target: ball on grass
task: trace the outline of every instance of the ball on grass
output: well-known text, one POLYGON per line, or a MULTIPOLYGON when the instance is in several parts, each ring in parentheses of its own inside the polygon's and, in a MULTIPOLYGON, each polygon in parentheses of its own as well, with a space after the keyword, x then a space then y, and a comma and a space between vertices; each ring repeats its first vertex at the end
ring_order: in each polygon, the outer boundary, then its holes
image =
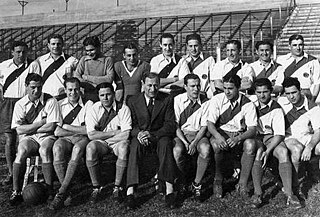
POLYGON ((44 183, 37 182, 33 182, 29 184, 23 189, 22 194, 24 202, 30 205, 38 205, 42 203, 45 203, 48 197, 48 193, 46 184, 44 183))

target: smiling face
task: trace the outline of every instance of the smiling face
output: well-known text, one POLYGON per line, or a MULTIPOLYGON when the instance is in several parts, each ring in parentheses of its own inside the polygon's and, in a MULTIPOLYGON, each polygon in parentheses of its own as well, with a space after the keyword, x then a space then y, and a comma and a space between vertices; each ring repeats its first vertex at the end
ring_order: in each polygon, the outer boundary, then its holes
POLYGON ((60 56, 62 54, 63 42, 62 43, 61 39, 57 38, 51 38, 49 44, 48 42, 48 47, 50 51, 50 53, 54 56, 60 56))
POLYGON ((98 93, 99 99, 102 105, 106 108, 107 108, 111 107, 114 101, 115 95, 110 88, 102 88, 100 89, 99 89, 98 93))
POLYGON ((166 56, 170 56, 170 58, 173 54, 174 41, 170 38, 162 38, 160 46, 162 50, 163 55, 166 56))
POLYGON ((26 91, 30 101, 34 102, 35 100, 39 99, 42 93, 42 83, 39 81, 29 81, 31 82, 27 85, 26 86, 26 91))
POLYGON ((239 95, 239 90, 235 85, 234 83, 226 82, 223 83, 224 91, 224 92, 228 100, 233 101, 237 100, 239 95))
POLYGON ((90 58, 95 59, 98 55, 99 51, 100 50, 92 45, 88 45, 86 46, 85 47, 85 51, 87 56, 92 57, 90 58))
POLYGON ((66 85, 65 91, 68 98, 69 102, 73 103, 77 103, 79 101, 80 95, 80 87, 78 83, 76 82, 67 82, 66 85))
POLYGON ((231 43, 229 44, 227 44, 226 48, 227 56, 228 60, 233 63, 238 63, 240 59, 240 51, 236 45, 231 43))
POLYGON ((257 53, 259 57, 260 60, 264 62, 270 62, 271 60, 272 50, 270 46, 271 45, 265 44, 261 44, 263 45, 260 45, 257 51, 257 53))
POLYGON ((123 55, 124 58, 127 66, 135 66, 137 64, 138 60, 138 53, 136 49, 131 49, 127 48, 126 47, 125 52, 123 55))
POLYGON ((303 40, 299 39, 297 40, 292 40, 290 46, 289 44, 289 49, 292 55, 296 57, 299 57, 303 55, 304 49, 304 44, 303 40))
POLYGON ((257 86, 255 92, 260 103, 264 104, 265 105, 269 103, 271 99, 271 91, 269 90, 267 86, 263 85, 264 86, 257 86))
POLYGON ((189 40, 187 44, 187 48, 188 52, 193 58, 197 58, 200 55, 201 51, 201 45, 198 40, 192 39, 193 40, 189 40))
POLYGON ((303 98, 301 94, 301 91, 295 86, 291 86, 289 87, 285 87, 284 90, 286 96, 289 101, 295 106, 299 107, 301 106, 303 102, 303 98))

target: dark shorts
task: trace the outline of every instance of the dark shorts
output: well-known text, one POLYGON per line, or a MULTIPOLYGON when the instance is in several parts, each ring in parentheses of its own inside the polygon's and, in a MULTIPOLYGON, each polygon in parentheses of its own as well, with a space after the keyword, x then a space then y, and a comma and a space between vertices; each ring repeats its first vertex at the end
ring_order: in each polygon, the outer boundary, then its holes
POLYGON ((0 133, 11 133, 13 130, 11 128, 12 117, 15 103, 21 98, 4 98, 4 102, 0 102, 0 133))

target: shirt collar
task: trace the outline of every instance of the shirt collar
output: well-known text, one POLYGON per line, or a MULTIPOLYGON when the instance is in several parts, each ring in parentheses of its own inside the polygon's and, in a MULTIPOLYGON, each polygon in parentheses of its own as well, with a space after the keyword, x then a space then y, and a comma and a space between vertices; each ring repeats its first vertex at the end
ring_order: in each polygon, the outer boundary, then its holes
POLYGON ((41 102, 43 106, 44 104, 44 94, 42 93, 39 99, 38 98, 35 102, 31 102, 29 99, 28 95, 25 96, 24 106, 25 104, 25 106, 31 103, 32 105, 33 103, 36 107, 40 101, 41 102))
POLYGON ((272 98, 268 103, 267 105, 264 105, 262 106, 259 101, 259 108, 258 106, 259 110, 260 110, 268 106, 270 109, 272 104, 272 98))
MULTIPOLYGON (((48 59, 53 59, 53 56, 52 58, 50 51, 47 55, 46 53, 47 56, 45 56, 45 61, 50 60, 48 59)), ((64 52, 61 53, 63 54, 59 55, 62 56, 65 61, 66 61, 66 58, 64 52)), ((59 59, 61 57, 57 58, 59 59)))
POLYGON ((309 110, 308 101, 307 97, 303 95, 302 95, 304 99, 304 100, 303 104, 299 107, 295 107, 294 105, 294 107, 298 110, 302 109, 303 107, 307 110, 309 110))
POLYGON ((14 62, 12 58, 9 64, 8 63, 8 68, 12 66, 13 65, 17 67, 18 68, 19 68, 24 64, 27 66, 28 65, 27 58, 26 58, 25 62, 20 64, 18 67, 14 62))
POLYGON ((234 67, 238 66, 238 64, 241 64, 243 67, 244 64, 242 60, 240 59, 239 58, 239 62, 236 64, 234 65, 231 61, 230 62, 228 58, 226 58, 226 64, 230 64, 234 66, 234 67))
MULTIPOLYGON (((195 60, 195 61, 199 58, 202 60, 204 60, 204 56, 202 52, 200 52, 200 54, 195 60)), ((191 61, 191 59, 193 59, 189 53, 186 57, 187 61, 191 61)))
MULTIPOLYGON (((286 55, 286 59, 289 60, 291 58, 293 58, 294 60, 294 58, 291 53, 289 53, 286 55)), ((303 54, 303 57, 308 58, 308 55, 305 51, 303 54)))
MULTIPOLYGON (((65 98, 64 98, 61 104, 62 105, 70 104, 68 100, 68 97, 67 97, 65 98)), ((78 102, 78 103, 82 108, 84 106, 83 101, 81 97, 81 95, 78 102)))
MULTIPOLYGON (((177 63, 176 56, 174 52, 173 51, 172 60, 176 65, 177 63)), ((162 58, 161 62, 162 61, 167 61, 167 60, 163 54, 161 54, 162 58)))
MULTIPOLYGON (((112 105, 112 107, 114 110, 115 112, 116 110, 116 102, 114 101, 112 105)), ((105 109, 100 101, 99 100, 100 105, 98 106, 102 109, 105 109)))
MULTIPOLYGON (((182 98, 183 102, 183 103, 194 102, 188 97, 187 93, 185 93, 182 98)), ((200 94, 196 101, 199 105, 201 105, 200 94)))
POLYGON ((104 55, 100 53, 101 54, 97 54, 99 55, 95 58, 93 58, 87 55, 85 56, 84 61, 94 60, 98 61, 103 62, 105 57, 104 55))
POLYGON ((240 104, 241 100, 241 97, 243 97, 243 95, 240 91, 239 94, 239 96, 237 100, 234 102, 237 102, 232 104, 228 98, 227 100, 227 98, 224 94, 223 103, 222 104, 224 105, 229 103, 229 104, 234 106, 236 104, 240 104))

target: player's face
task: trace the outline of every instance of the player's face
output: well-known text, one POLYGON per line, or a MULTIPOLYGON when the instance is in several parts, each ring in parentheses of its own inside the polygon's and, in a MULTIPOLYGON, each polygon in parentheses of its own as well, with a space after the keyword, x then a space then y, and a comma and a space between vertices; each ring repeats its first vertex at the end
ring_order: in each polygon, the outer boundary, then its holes
POLYGON ((42 83, 39 81, 30 81, 30 82, 26 87, 26 91, 28 95, 30 101, 34 101, 40 98, 42 91, 42 83))
POLYGON ((290 50, 292 55, 295 56, 302 56, 303 54, 304 46, 304 42, 300 39, 298 40, 292 40, 290 46, 289 44, 289 48, 290 50))
POLYGON ((152 98, 156 97, 156 95, 157 95, 160 83, 158 79, 156 78, 148 78, 148 76, 145 80, 145 82, 143 84, 143 88, 146 96, 152 98))
POLYGON ((270 47, 270 45, 260 45, 258 51, 257 49, 257 53, 259 57, 259 59, 265 62, 270 62, 271 60, 272 51, 270 47))
POLYGON ((298 106, 301 102, 303 98, 302 97, 300 90, 298 90, 296 86, 292 86, 290 87, 284 88, 284 91, 287 98, 293 105, 298 106))
POLYGON ((239 91, 237 87, 232 83, 226 82, 223 83, 224 91, 224 92, 228 100, 232 101, 237 100, 239 95, 239 91))
POLYGON ((267 86, 263 85, 265 86, 258 86, 257 85, 256 90, 255 92, 257 96, 260 103, 264 104, 268 104, 271 99, 271 92, 267 87, 267 86))
POLYGON ((97 48, 92 45, 89 45, 85 46, 85 51, 87 56, 91 57, 92 59, 96 58, 98 53, 99 53, 98 48, 97 48))
POLYGON ((201 45, 198 40, 189 40, 187 44, 187 49, 189 53, 192 57, 196 58, 200 55, 201 49, 201 45))
POLYGON ((101 103, 104 107, 111 107, 114 101, 115 94, 112 92, 110 88, 101 88, 98 93, 99 95, 99 99, 101 103))
POLYGON ((240 51, 235 44, 227 44, 226 49, 227 54, 227 58, 228 58, 230 62, 237 63, 239 62, 240 56, 240 51))
POLYGON ((196 99, 198 98, 200 91, 200 80, 198 79, 188 79, 188 81, 187 85, 184 85, 185 88, 187 93, 188 97, 195 100, 196 99))
POLYGON ((58 56, 62 54, 63 42, 62 43, 61 39, 57 38, 51 38, 49 43, 48 46, 49 49, 51 54, 58 56))
POLYGON ((124 53, 123 56, 127 65, 134 66, 137 64, 138 60, 138 54, 136 49, 132 49, 126 48, 124 53))
POLYGON ((173 54, 174 41, 170 38, 162 38, 162 40, 160 46, 162 49, 162 53, 166 56, 172 56, 173 54))
POLYGON ((80 97, 80 87, 78 83, 76 82, 72 83, 74 82, 67 82, 66 85, 65 91, 68 98, 69 102, 75 103, 78 102, 78 101, 80 97))
POLYGON ((27 57, 27 48, 24 46, 18 46, 13 48, 15 49, 13 51, 12 49, 12 54, 14 63, 18 65, 19 65, 25 62, 25 61, 27 57))

